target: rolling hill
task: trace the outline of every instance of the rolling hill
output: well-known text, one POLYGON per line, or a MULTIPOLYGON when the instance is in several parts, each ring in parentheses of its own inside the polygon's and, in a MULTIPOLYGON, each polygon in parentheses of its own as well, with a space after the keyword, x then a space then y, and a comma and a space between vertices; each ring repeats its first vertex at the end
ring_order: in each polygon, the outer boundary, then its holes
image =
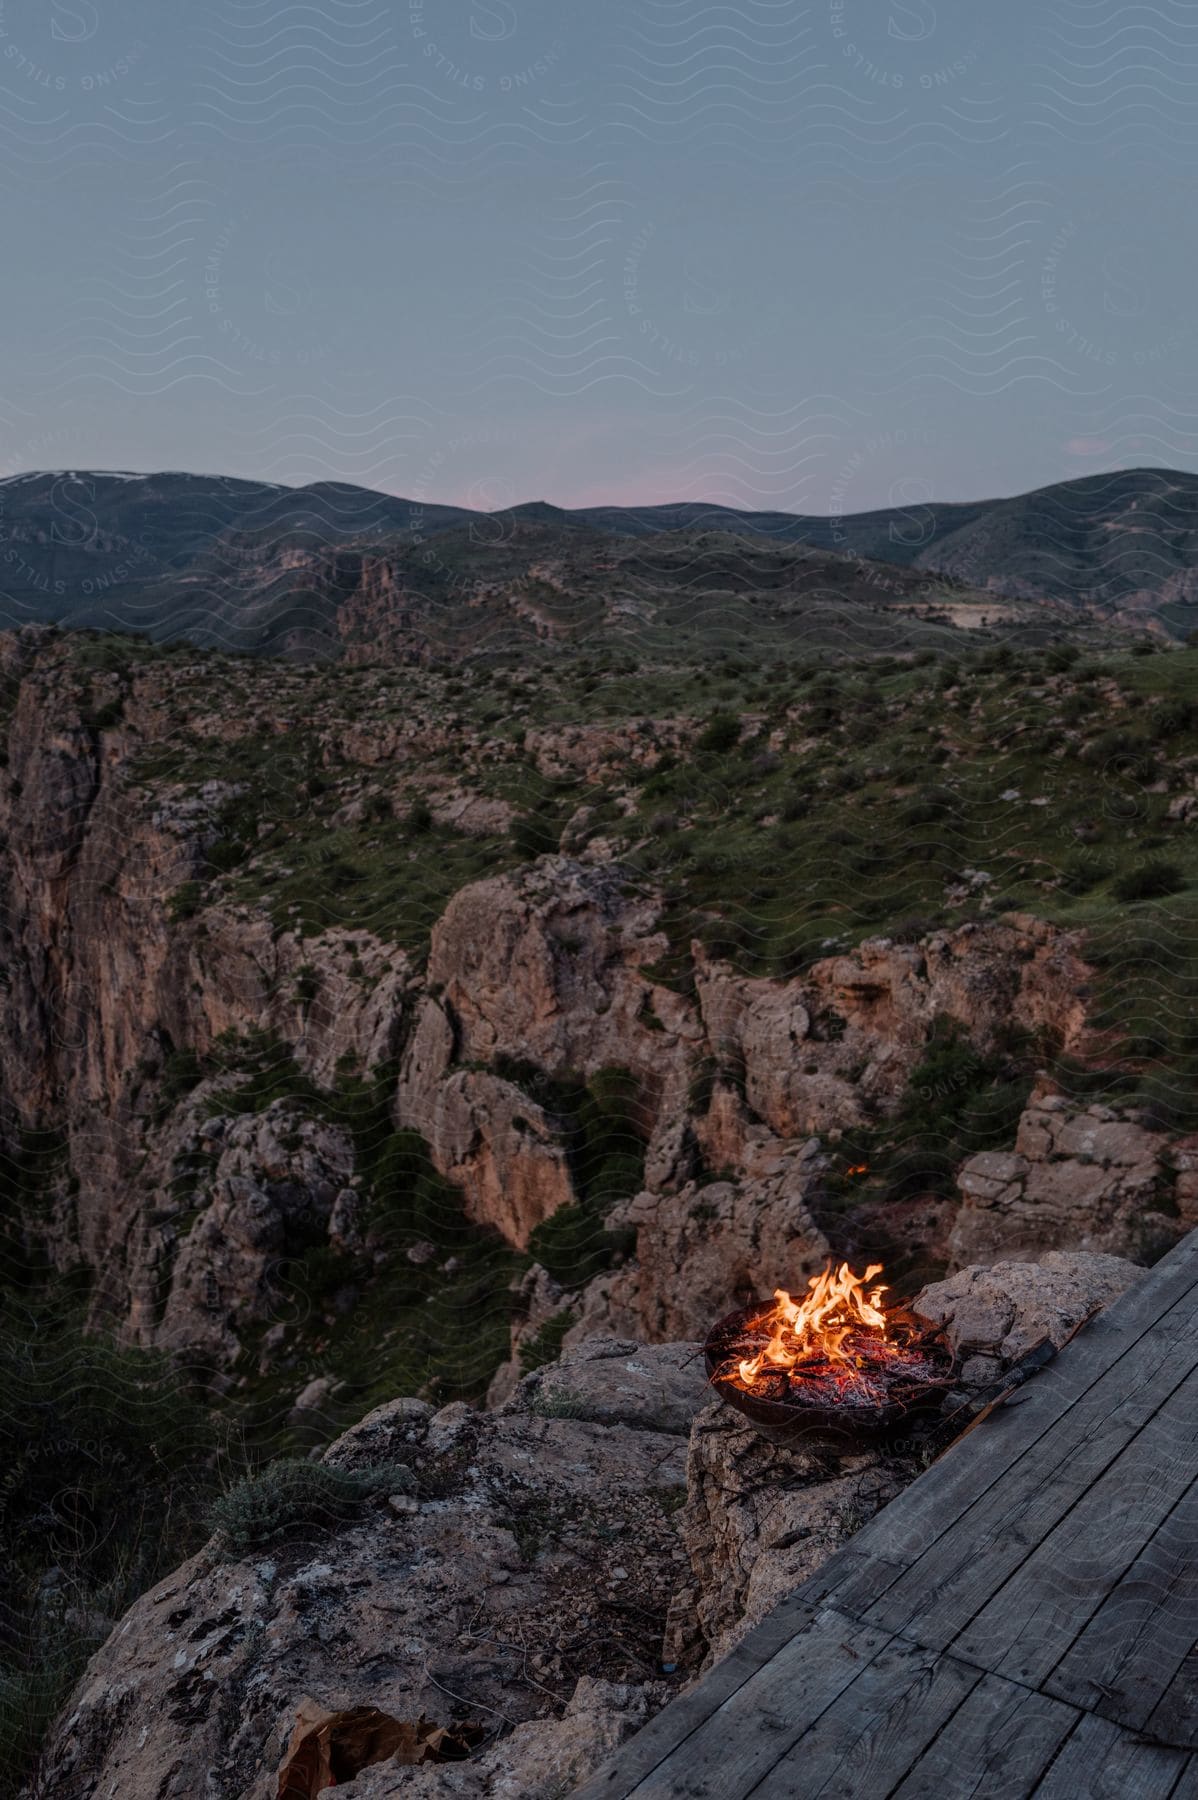
POLYGON ((596 634, 655 653, 741 647, 769 655, 794 647, 894 650, 953 640, 964 630, 1058 631, 1092 623, 1183 637, 1191 630, 1198 591, 1198 477, 1152 469, 1085 478, 1008 499, 822 518, 697 504, 569 511, 538 500, 494 515, 386 495, 336 482, 298 488, 174 472, 144 475, 56 470, 0 482, 0 627, 32 621, 128 630, 254 653, 412 657, 576 646, 596 634))

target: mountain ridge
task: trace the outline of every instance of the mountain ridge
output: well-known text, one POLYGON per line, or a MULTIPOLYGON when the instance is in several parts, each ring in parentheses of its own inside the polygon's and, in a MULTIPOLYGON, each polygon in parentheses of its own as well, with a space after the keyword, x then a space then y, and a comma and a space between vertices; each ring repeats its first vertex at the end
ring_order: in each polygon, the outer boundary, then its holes
POLYGON ((1006 498, 926 504, 828 516, 742 510, 707 502, 569 509, 538 499, 490 513, 325 480, 297 487, 176 471, 33 471, 0 481, 0 627, 36 622, 142 631, 263 653, 343 654, 342 608, 369 567, 376 617, 391 626, 413 594, 443 627, 446 607, 466 608, 488 638, 515 613, 523 619, 516 640, 555 638, 541 603, 566 564, 579 584, 566 597, 605 601, 584 611, 586 630, 653 612, 677 627, 678 594, 706 595, 696 612, 713 620, 731 563, 744 562, 730 586, 738 593, 779 586, 769 556, 789 557, 791 586, 809 601, 864 604, 884 595, 904 606, 988 599, 1004 617, 1010 602, 1042 609, 1058 622, 1078 616, 1176 638, 1189 633, 1198 599, 1198 475, 1150 467, 1085 476, 1006 498), (638 544, 666 586, 647 600, 638 544), (379 588, 384 565, 398 581, 388 612, 379 588), (698 564, 718 563, 722 580, 704 585, 698 564), (857 571, 860 592, 846 593, 845 569, 857 571), (626 577, 633 589, 624 606, 613 589, 626 577), (681 554, 662 559, 666 542, 681 554))

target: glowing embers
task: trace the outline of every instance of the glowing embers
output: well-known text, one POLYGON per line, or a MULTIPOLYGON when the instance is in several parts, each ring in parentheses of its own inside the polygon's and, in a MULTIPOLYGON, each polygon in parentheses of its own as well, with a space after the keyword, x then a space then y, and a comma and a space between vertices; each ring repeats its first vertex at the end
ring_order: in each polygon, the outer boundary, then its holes
POLYGON ((872 1265, 859 1277, 844 1263, 832 1265, 810 1280, 806 1292, 797 1299, 777 1289, 772 1306, 758 1305, 729 1315, 713 1327, 706 1344, 707 1373, 723 1398, 763 1426, 799 1426, 866 1433, 892 1426, 913 1410, 939 1403, 952 1378, 952 1357, 938 1332, 904 1307, 886 1303, 887 1287, 874 1279, 882 1273, 881 1265, 872 1265))

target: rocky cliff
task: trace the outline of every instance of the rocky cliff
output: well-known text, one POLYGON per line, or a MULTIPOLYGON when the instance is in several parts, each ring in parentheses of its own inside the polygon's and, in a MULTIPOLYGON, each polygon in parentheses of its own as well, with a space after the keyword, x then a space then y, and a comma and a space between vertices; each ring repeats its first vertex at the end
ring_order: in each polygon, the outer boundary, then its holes
MULTIPOLYGON (((456 1206, 485 1236, 548 1261, 531 1325, 570 1310, 571 1343, 601 1329, 654 1340, 694 1337, 731 1302, 800 1278, 877 1221, 845 1204, 848 1156, 905 1109, 936 1114, 983 1067, 1001 1089, 1003 1048, 1017 1038, 1066 1057, 1086 1052, 1092 972, 1081 937, 1026 915, 971 921, 906 940, 870 937, 783 980, 751 976, 678 928, 676 897, 594 837, 574 856, 548 851, 451 889, 421 948, 409 926, 326 924, 277 899, 289 871, 257 847, 281 838, 286 857, 321 823, 317 794, 370 824, 376 812, 355 768, 398 772, 396 807, 413 809, 412 779, 449 740, 432 713, 380 719, 306 710, 310 681, 301 671, 230 695, 201 658, 81 654, 79 641, 32 629, 2 640, 11 704, 0 790, 2 956, 8 995, 0 1022, 0 1078, 8 1153, 39 1191, 20 1228, 60 1265, 91 1271, 93 1315, 133 1341, 231 1367, 249 1346, 265 1361, 298 1337, 288 1280, 319 1257, 334 1294, 439 1250, 419 1229, 401 1148, 418 1136, 442 1185, 434 1213, 456 1206), (270 769, 271 788, 227 767, 243 743, 270 769), (363 1093, 372 1095, 371 1135, 361 1130, 363 1093), (215 743, 226 773, 204 774, 215 743)), ((929 1226, 928 1263, 1039 1252, 1061 1242, 1143 1257, 1165 1246, 1195 1217, 1190 1140, 1147 1131, 1108 1108, 1082 1116, 1047 1085, 1005 1145, 964 1162, 959 1196, 929 1226)), ((569 764, 579 734, 540 727, 528 755, 569 764)), ((587 779, 598 782, 648 727, 587 756, 587 779)), ((462 727, 459 789, 494 750, 462 727)))
MULTIPOLYGON (((30 1800, 74 1800, 109 1791, 127 1800, 273 1800, 281 1791, 316 1800, 312 1785, 282 1786, 297 1720, 313 1707, 346 1722, 369 1710, 426 1737, 440 1730, 471 1750, 470 1761, 420 1766, 345 1732, 336 1788, 363 1800, 416 1795, 438 1800, 556 1800, 769 1610, 919 1472, 918 1448, 777 1448, 706 1393, 692 1344, 641 1345, 599 1338, 523 1380, 513 1398, 492 1414, 401 1399, 378 1409, 333 1444, 303 1480, 271 1471, 221 1503, 219 1529, 200 1553, 143 1597, 95 1656, 55 1730, 30 1800)), ((1047 1335, 1056 1345, 1138 1277, 1135 1266, 1111 1257, 1055 1255, 1042 1265, 973 1270, 930 1289, 918 1301, 980 1374, 993 1375, 1047 1335)))
MULTIPOLYGON (((867 1455, 854 1464, 788 1463, 721 1413, 699 1413, 693 1350, 717 1315, 840 1257, 876 1262, 950 1327, 980 1382, 1018 1353, 1025 1316, 1060 1336, 1198 1221, 1185 986, 1194 719, 1156 669, 945 672, 933 694, 920 667, 757 680, 578 664, 561 699, 526 669, 279 666, 36 628, 0 637, 0 970, 0 1134, 5 1161, 3 1246, 16 1300, 12 1371, 23 1381, 31 1296, 57 1295, 132 1356, 133 1386, 172 1367, 249 1460, 299 1458, 228 1496, 221 1539, 130 1613, 56 1732, 43 1792, 194 1793, 200 1767, 227 1799, 270 1791, 301 1704, 385 1713, 384 1731, 471 1731, 469 1768, 412 1771, 429 1794, 534 1794, 556 1764, 581 1770, 914 1473, 867 1455), (1073 1273, 1052 1263, 1057 1250, 1087 1253, 1073 1273), (1032 678, 1038 732, 1020 709, 1032 678)), ((108 1578, 71 1607, 62 1569, 39 1564, 30 1538, 5 1608, 37 1634, 57 1606, 76 1656, 127 1604, 108 1578)), ((48 1501, 69 1489, 46 1447, 48 1501)), ((379 1771, 356 1778, 362 1795, 393 1791, 379 1771)))

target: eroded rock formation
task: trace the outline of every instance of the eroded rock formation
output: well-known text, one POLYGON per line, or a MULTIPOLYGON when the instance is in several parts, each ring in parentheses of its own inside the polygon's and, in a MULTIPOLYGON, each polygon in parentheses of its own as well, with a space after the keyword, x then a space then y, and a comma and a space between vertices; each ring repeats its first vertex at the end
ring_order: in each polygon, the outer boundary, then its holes
POLYGON ((957 1176, 963 1201, 950 1238, 950 1255, 957 1265, 1004 1256, 1036 1257, 1060 1245, 1149 1261, 1198 1222, 1198 1141, 1150 1129, 1106 1105, 1073 1106, 1048 1083, 1040 1083, 1021 1118, 1013 1150, 982 1153, 967 1160, 957 1176))
MULTIPOLYGON (((190 1800, 204 1792, 230 1800, 274 1800, 279 1765, 304 1696, 332 1709, 373 1706, 397 1719, 479 1727, 484 1740, 469 1763, 417 1770, 386 1761, 361 1772, 342 1789, 365 1800, 555 1800, 710 1661, 717 1658, 919 1472, 918 1458, 892 1446, 848 1452, 771 1446, 737 1414, 708 1399, 694 1345, 599 1340, 526 1377, 508 1402, 491 1414, 400 1399, 379 1408, 330 1446, 323 1463, 374 1484, 347 1519, 292 1518, 266 1495, 237 1514, 243 1535, 267 1520, 272 1534, 254 1542, 218 1538, 135 1605, 92 1661, 54 1731, 33 1797, 72 1800, 110 1791, 125 1800, 190 1800)), ((1054 1255, 1043 1264, 965 1271, 920 1298, 988 1375, 1047 1333, 1056 1342, 1138 1276, 1137 1268, 1108 1257, 1054 1255)))

